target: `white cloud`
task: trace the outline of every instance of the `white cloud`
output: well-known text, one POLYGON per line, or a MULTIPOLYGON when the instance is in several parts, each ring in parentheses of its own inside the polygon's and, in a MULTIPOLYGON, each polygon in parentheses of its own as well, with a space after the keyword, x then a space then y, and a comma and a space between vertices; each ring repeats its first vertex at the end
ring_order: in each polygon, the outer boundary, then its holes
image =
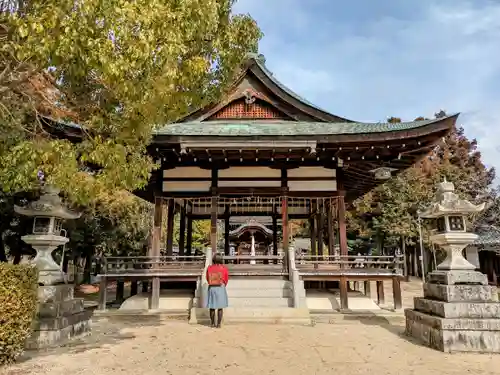
POLYGON ((249 12, 258 22, 265 34, 260 49, 266 56, 268 66, 281 81, 307 99, 336 114, 362 121, 380 121, 392 115, 410 119, 420 115, 430 116, 440 109, 464 113, 460 119, 469 137, 478 139, 479 147, 487 164, 495 166, 500 172, 500 150, 496 143, 500 135, 500 3, 487 1, 439 0, 415 0, 405 3, 409 10, 402 16, 401 2, 393 0, 399 6, 398 11, 384 13, 370 18, 370 14, 361 15, 356 8, 362 6, 356 2, 338 4, 330 1, 268 0, 240 0, 236 7, 238 11, 249 12), (343 17, 335 17, 340 12, 343 17))

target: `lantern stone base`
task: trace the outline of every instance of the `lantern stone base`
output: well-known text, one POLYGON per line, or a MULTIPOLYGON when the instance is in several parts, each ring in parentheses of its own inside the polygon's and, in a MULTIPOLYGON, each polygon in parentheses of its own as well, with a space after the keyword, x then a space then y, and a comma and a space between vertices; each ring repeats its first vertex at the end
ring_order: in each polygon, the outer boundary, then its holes
POLYGON ((484 285, 485 275, 474 271, 436 271, 429 275, 430 282, 424 284, 424 297, 418 297, 414 299, 414 309, 405 309, 406 327, 406 334, 418 340, 427 346, 445 352, 477 352, 500 353, 500 305, 495 287, 484 285), (437 280, 451 282, 452 284, 437 283, 437 280))
POLYGON ((60 285, 40 286, 38 291, 39 305, 37 316, 34 323, 32 336, 26 341, 26 349, 40 349, 63 344, 72 339, 90 332, 92 311, 85 309, 83 299, 74 298, 74 289, 73 285, 64 284, 60 285))

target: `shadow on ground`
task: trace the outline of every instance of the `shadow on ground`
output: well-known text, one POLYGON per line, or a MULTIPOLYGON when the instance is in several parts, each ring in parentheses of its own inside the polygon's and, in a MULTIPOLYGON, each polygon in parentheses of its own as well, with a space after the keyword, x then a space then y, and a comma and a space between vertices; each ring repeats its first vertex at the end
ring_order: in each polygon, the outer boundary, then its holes
POLYGON ((139 320, 137 316, 115 316, 111 319, 104 317, 92 317, 92 330, 90 334, 75 339, 58 346, 39 350, 28 350, 16 361, 19 363, 45 356, 52 355, 74 353, 79 353, 91 350, 98 349, 106 350, 106 346, 111 346, 125 340, 135 339, 135 335, 127 331, 131 329, 150 326, 160 326, 164 320, 159 316, 142 316, 139 320))
POLYGON ((374 313, 367 312, 362 315, 354 315, 344 314, 343 321, 347 324, 355 324, 357 323, 369 326, 377 326, 415 345, 428 348, 415 338, 405 335, 405 319, 404 315, 385 316, 381 316, 374 313))

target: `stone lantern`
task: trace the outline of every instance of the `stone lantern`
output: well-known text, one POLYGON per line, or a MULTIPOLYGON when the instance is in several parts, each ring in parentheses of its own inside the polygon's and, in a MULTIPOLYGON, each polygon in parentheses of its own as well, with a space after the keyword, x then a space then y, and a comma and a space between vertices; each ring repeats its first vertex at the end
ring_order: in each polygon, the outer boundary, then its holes
POLYGON ((487 276, 475 270, 475 266, 467 261, 462 254, 463 249, 477 238, 475 234, 467 232, 466 221, 467 215, 484 210, 484 204, 475 205, 468 201, 460 199, 454 191, 453 183, 445 181, 439 184, 436 200, 420 217, 434 220, 435 226, 434 232, 430 237, 431 242, 443 248, 447 254, 446 259, 437 266, 437 270, 431 272, 423 286, 424 297, 415 297, 414 308, 405 310, 406 324, 406 334, 416 338, 424 344, 435 349, 447 352, 491 352, 500 353, 500 308, 496 287, 488 285, 487 276))
POLYGON ((32 264, 38 268, 39 274, 39 284, 38 291, 39 307, 33 329, 33 333, 26 343, 26 347, 30 349, 39 349, 63 343, 72 338, 90 331, 92 310, 85 310, 83 299, 74 298, 74 286, 65 283, 65 276, 60 265, 55 262, 51 253, 59 246, 67 243, 69 239, 62 234, 62 224, 64 220, 80 218, 80 214, 69 210, 64 206, 59 195, 59 190, 51 186, 44 185, 42 189, 42 194, 39 199, 23 207, 15 206, 15 211, 19 214, 35 218, 31 233, 22 237, 23 241, 32 246, 37 252, 32 264))
POLYGON ((31 234, 26 235, 21 238, 24 242, 32 246, 37 252, 35 257, 32 262, 38 269, 39 273, 39 285, 56 285, 64 282, 65 276, 61 268, 53 259, 52 253, 58 246, 66 244, 69 240, 65 235, 62 235, 62 225, 64 220, 80 218, 81 214, 69 210, 62 204, 62 200, 59 196, 59 190, 51 186, 44 186, 42 189, 42 196, 36 201, 31 202, 26 207, 15 206, 15 212, 22 215, 34 218, 32 230, 31 234))
MULTIPOLYGON (((430 237, 430 241, 440 246, 445 250, 447 255, 445 260, 437 266, 437 270, 475 270, 476 267, 466 260, 462 254, 466 246, 472 243, 477 239, 477 235, 467 231, 466 224, 468 215, 481 212, 484 208, 486 204, 475 205, 468 201, 460 199, 454 191, 454 184, 450 182, 445 181, 439 184, 436 200, 427 210, 419 216, 424 219, 432 219, 434 222, 434 232, 430 237)), ((436 272, 432 275, 436 278, 436 272)))

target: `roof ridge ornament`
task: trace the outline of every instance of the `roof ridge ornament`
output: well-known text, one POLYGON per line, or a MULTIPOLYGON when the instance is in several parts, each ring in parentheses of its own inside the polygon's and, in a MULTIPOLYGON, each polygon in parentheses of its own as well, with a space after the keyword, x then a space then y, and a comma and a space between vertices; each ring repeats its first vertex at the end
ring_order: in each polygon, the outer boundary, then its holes
POLYGON ((420 215, 423 218, 435 218, 447 215, 454 214, 464 215, 467 214, 478 213, 485 209, 485 203, 483 203, 476 205, 465 199, 461 199, 455 192, 455 187, 453 182, 448 182, 445 177, 444 181, 438 184, 438 188, 434 202, 429 206, 427 210, 420 215))
POLYGON ((266 59, 264 55, 259 53, 252 52, 248 52, 246 56, 247 59, 252 59, 264 65, 265 65, 266 61, 266 59))

